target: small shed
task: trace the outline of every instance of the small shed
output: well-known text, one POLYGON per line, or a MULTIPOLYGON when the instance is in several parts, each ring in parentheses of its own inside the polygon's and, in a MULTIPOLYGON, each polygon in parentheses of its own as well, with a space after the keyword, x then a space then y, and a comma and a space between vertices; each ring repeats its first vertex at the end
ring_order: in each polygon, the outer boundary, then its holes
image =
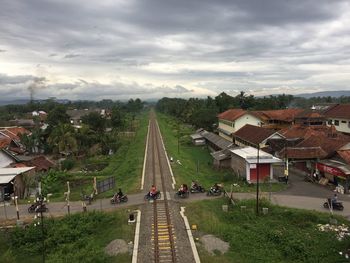
POLYGON ((206 144, 205 139, 203 136, 197 133, 195 134, 190 135, 191 139, 192 139, 192 143, 197 146, 201 145, 205 145, 206 144))
POLYGON ((24 198, 26 190, 25 180, 24 176, 31 176, 35 173, 34 168, 36 167, 22 167, 18 168, 0 168, 0 197, 2 198, 5 192, 6 193, 12 194, 13 193, 21 199, 24 198))
POLYGON ((246 179, 250 183, 256 183, 259 174, 259 182, 269 179, 273 179, 273 164, 282 162, 282 160, 275 157, 270 154, 252 147, 248 146, 248 147, 233 149, 230 150, 232 154, 231 157, 231 168, 240 176, 246 179))

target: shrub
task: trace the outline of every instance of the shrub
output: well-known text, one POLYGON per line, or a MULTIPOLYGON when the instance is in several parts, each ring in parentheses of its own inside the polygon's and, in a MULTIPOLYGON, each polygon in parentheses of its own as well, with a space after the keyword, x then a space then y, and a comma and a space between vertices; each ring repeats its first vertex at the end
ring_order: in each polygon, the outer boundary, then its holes
POLYGON ((70 170, 74 167, 75 163, 73 159, 65 159, 65 160, 61 162, 61 169, 64 170, 70 170))

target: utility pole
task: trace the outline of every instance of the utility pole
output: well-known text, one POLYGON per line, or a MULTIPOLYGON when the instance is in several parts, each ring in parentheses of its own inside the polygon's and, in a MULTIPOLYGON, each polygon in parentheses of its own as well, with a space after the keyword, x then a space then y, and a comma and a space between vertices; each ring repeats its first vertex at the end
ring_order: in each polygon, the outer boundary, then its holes
POLYGON ((69 181, 67 181, 67 185, 68 191, 64 194, 66 194, 67 207, 68 211, 68 215, 70 215, 70 205, 69 201, 70 193, 70 188, 69 181))
POLYGON ((178 155, 179 153, 179 148, 180 144, 179 140, 180 134, 180 124, 178 119, 178 129, 177 133, 178 145, 178 155))
POLYGON ((257 162, 256 166, 257 172, 256 170, 257 176, 256 193, 256 214, 259 215, 259 156, 260 146, 258 143, 257 152, 257 162))
POLYGON ((285 154, 285 170, 284 172, 286 185, 288 182, 289 171, 288 164, 287 150, 288 148, 287 139, 285 139, 285 152, 284 150, 285 154))

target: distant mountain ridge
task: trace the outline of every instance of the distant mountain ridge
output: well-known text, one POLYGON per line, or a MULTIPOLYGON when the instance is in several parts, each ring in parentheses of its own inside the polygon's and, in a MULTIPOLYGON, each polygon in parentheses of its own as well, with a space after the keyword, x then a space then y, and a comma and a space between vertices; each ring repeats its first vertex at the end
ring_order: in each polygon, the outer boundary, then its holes
POLYGON ((305 93, 293 95, 295 97, 302 97, 306 98, 317 97, 335 97, 337 98, 343 96, 350 96, 350 90, 342 90, 338 91, 326 91, 311 93, 305 93))
MULTIPOLYGON (((343 96, 349 96, 350 98, 350 90, 338 90, 336 91, 326 91, 311 93, 291 94, 286 93, 286 95, 292 95, 295 97, 302 97, 307 99, 313 97, 335 97, 337 98, 343 96)), ((25 99, 5 100, 1 100, 0 98, 0 106, 9 105, 21 105, 29 103, 29 99, 25 99)), ((67 99, 56 99, 55 101, 59 103, 65 104, 71 101, 67 99)), ((151 103, 155 103, 159 100, 155 98, 151 99, 145 99, 144 101, 151 103)), ((36 102, 47 101, 45 100, 38 100, 40 99, 34 101, 36 102)), ((271 94, 271 96, 277 96, 282 94, 271 94)), ((265 97, 263 96, 255 96, 258 97, 265 97)), ((76 100, 74 101, 78 101, 80 100, 76 100)))

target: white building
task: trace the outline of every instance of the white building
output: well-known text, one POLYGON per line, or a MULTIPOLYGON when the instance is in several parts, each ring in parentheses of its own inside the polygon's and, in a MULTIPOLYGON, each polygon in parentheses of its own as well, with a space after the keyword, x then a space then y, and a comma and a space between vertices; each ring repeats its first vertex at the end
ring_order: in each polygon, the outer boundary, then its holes
POLYGON ((249 124, 255 126, 261 126, 262 120, 253 113, 251 112, 240 109, 231 109, 217 115, 219 124, 218 127, 219 135, 223 138, 232 142, 234 137, 231 135, 247 124, 249 124))

